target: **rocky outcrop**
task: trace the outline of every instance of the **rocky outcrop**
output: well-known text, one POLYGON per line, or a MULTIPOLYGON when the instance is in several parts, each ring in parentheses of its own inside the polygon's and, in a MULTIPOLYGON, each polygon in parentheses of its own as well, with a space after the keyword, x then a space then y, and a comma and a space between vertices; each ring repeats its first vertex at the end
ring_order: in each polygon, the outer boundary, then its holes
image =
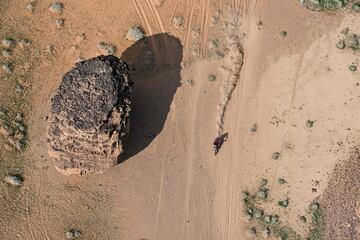
POLYGON ((52 159, 57 170, 66 175, 76 174, 80 175, 96 173, 101 173, 115 165, 118 161, 119 155, 123 152, 122 141, 129 128, 129 119, 131 108, 131 102, 130 95, 132 91, 132 84, 128 77, 128 69, 126 64, 114 56, 100 56, 95 58, 80 62, 64 76, 60 85, 52 99, 51 109, 49 114, 47 135, 48 139, 48 151, 49 155, 52 159))

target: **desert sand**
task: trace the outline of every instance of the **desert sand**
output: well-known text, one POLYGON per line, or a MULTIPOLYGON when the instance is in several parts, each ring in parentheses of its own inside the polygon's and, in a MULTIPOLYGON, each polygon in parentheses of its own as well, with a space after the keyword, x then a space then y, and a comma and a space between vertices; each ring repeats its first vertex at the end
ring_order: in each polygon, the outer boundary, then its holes
POLYGON ((61 12, 49 11, 51 0, 37 0, 33 3, 27 0, 0 0, 0 39, 8 37, 14 40, 10 56, 0 55, 0 64, 12 63, 0 73, 0 106, 14 112, 23 112, 27 131, 27 146, 11 147, 4 137, 0 137, 0 178, 4 179, 10 174, 21 174, 22 178, 18 185, 6 180, 0 184, 0 239, 53 240, 67 239, 66 230, 77 229, 81 234, 75 239, 98 240, 163 240, 167 239, 196 240, 268 239, 314 239, 339 240, 360 239, 360 224, 358 204, 360 198, 358 152, 360 122, 359 71, 350 71, 348 66, 358 64, 359 52, 335 47, 346 27, 355 33, 360 33, 360 14, 349 11, 311 11, 296 0, 99 0, 62 0, 63 8, 61 12), (70 70, 79 59, 89 59, 103 53, 99 46, 101 42, 116 47, 114 54, 129 64, 134 90, 130 132, 119 164, 102 174, 85 176, 65 176, 57 172, 47 154, 46 130, 51 98, 65 73, 70 70), (245 208, 244 192, 254 193, 258 191, 261 179, 267 179, 265 200, 256 200, 256 205, 264 211, 259 220, 245 208), (146 37, 135 42, 126 39, 128 28, 140 26, 146 37), (220 133, 228 136, 218 154, 214 156, 211 143, 220 133), (266 214, 279 217, 275 224, 266 224, 266 214), (18 46, 22 39, 29 39, 29 46, 18 46), (277 204, 286 199, 286 207, 277 204))

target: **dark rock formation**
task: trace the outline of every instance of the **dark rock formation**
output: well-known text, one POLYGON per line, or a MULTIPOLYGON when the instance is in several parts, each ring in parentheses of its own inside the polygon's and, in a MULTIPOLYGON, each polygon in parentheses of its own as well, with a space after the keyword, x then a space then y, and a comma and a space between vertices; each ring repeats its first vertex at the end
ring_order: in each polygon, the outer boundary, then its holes
POLYGON ((49 122, 47 134, 48 140, 48 151, 49 155, 52 159, 57 170, 66 175, 75 174, 81 175, 85 174, 100 173, 112 167, 117 163, 119 155, 123 152, 122 145, 122 139, 128 131, 129 127, 129 117, 131 109, 131 104, 130 95, 132 91, 131 82, 128 77, 128 69, 126 64, 114 56, 101 56, 77 63, 75 68, 65 74, 60 85, 52 99, 52 104, 48 120, 49 122))

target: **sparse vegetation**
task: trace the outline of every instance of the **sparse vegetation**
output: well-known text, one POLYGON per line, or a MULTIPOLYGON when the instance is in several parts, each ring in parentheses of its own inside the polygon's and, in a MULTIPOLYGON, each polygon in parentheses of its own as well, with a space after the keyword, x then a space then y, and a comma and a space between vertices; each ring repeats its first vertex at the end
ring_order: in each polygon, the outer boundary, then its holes
POLYGON ((283 199, 285 200, 278 201, 278 205, 285 208, 288 207, 289 203, 289 199, 283 199))
POLYGON ((145 37, 145 34, 142 28, 137 26, 133 26, 135 27, 131 27, 126 34, 125 37, 128 41, 130 41, 134 42, 139 40, 145 37))
POLYGON ((75 239, 81 236, 81 231, 77 229, 73 228, 70 229, 65 232, 65 234, 67 239, 75 239))
POLYGON ((250 130, 251 130, 252 133, 256 133, 258 128, 258 126, 256 123, 254 124, 253 125, 250 130))
POLYGON ((308 239, 311 240, 321 240, 323 236, 324 226, 324 222, 322 210, 321 211, 319 203, 315 202, 310 205, 310 213, 312 221, 311 226, 309 233, 308 239))
POLYGON ((360 2, 359 1, 354 3, 353 2, 352 9, 356 12, 360 12, 360 2))
POLYGON ((308 8, 312 10, 337 10, 346 7, 349 1, 350 0, 301 0, 302 4, 308 8))
POLYGON ((27 142, 27 125, 26 125, 24 120, 23 113, 15 113, 9 110, 10 109, 0 108, 0 132, 2 136, 6 139, 7 143, 14 147, 18 150, 22 150, 25 149, 27 142))
POLYGON ((20 187, 22 185, 23 181, 23 179, 21 175, 9 175, 4 178, 4 182, 5 182, 11 185, 16 187, 20 187))
POLYGON ((208 80, 211 81, 215 81, 217 77, 217 76, 213 74, 209 74, 211 75, 208 75, 208 80))
POLYGON ((341 31, 341 33, 343 36, 338 42, 336 45, 337 48, 342 50, 347 48, 357 51, 360 49, 359 42, 359 38, 358 34, 351 32, 349 28, 345 28, 345 29, 341 31))
POLYGON ((49 11, 56 14, 61 14, 63 12, 64 6, 63 4, 59 2, 54 2, 56 3, 52 3, 49 8, 49 11))
POLYGON ((278 152, 274 152, 272 155, 272 159, 274 160, 278 160, 280 156, 280 153, 278 152))
MULTIPOLYGON (((262 235, 266 237, 266 238, 272 236, 278 239, 289 240, 321 240, 323 229, 323 219, 322 214, 319 203, 315 201, 309 205, 309 210, 308 214, 310 214, 312 221, 309 227, 310 230, 308 236, 302 236, 290 227, 285 225, 277 214, 270 214, 265 212, 260 206, 263 206, 264 203, 258 202, 263 200, 258 197, 259 190, 255 194, 251 194, 247 191, 243 193, 243 197, 244 215, 247 220, 251 222, 251 226, 248 230, 247 235, 248 237, 255 236, 254 234, 250 234, 250 230, 253 228, 258 228, 263 229, 262 235)), ((289 198, 283 199, 285 200, 278 201, 278 205, 285 208, 289 206, 289 198)), ((302 222, 306 224, 308 219, 302 214, 299 218, 302 222)), ((259 189, 262 190, 263 179, 261 179, 259 189)), ((265 202, 265 204, 271 204, 273 202, 265 202)), ((269 189, 267 189, 267 194, 269 193, 269 189)))
POLYGON ((307 120, 305 125, 306 125, 307 128, 312 128, 314 124, 314 121, 310 120, 307 120))
POLYGON ((100 53, 104 55, 114 55, 116 51, 117 50, 115 46, 111 44, 103 42, 100 42, 97 46, 100 53))
POLYGON ((352 63, 349 67, 349 69, 350 71, 355 72, 357 69, 357 65, 353 64, 352 63))
POLYGON ((184 18, 181 16, 174 16, 172 20, 173 26, 177 29, 179 29, 183 26, 184 22, 184 18))

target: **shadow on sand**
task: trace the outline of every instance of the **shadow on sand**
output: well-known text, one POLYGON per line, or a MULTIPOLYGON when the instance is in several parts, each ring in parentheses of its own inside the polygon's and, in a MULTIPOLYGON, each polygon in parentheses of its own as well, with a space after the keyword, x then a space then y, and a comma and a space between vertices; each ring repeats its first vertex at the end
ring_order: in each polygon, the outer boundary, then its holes
POLYGON ((124 161, 135 155, 147 147, 162 130, 169 112, 171 103, 175 93, 180 84, 180 76, 182 56, 182 46, 180 40, 168 34, 157 34, 152 36, 144 38, 136 42, 131 46, 122 54, 121 59, 129 65, 130 71, 130 77, 134 84, 134 91, 132 99, 132 108, 129 134, 124 143, 124 154, 120 156, 119 163, 124 161))

